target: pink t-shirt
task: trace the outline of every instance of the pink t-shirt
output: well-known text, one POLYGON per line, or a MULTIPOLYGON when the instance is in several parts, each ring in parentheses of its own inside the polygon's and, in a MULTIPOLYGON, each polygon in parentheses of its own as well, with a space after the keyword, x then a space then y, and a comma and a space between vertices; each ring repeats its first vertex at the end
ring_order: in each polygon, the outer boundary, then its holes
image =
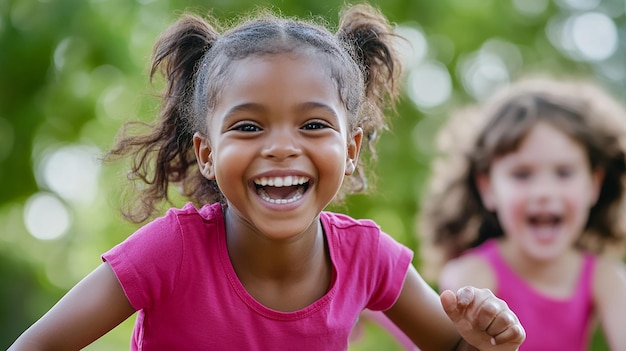
POLYGON ((327 240, 333 268, 331 287, 323 297, 303 309, 291 312, 281 312, 267 308, 257 301, 246 291, 232 267, 227 251, 222 208, 220 204, 207 205, 198 210, 189 204, 180 209, 171 209, 166 214, 141 228, 126 240, 103 255, 103 259, 111 265, 132 305, 138 313, 131 343, 131 350, 347 350, 350 331, 363 308, 386 310, 394 304, 402 287, 413 253, 381 231, 375 223, 367 220, 356 220, 344 215, 324 212, 320 216, 327 240))
POLYGON ((490 240, 471 251, 481 256, 489 263, 493 270, 496 278, 496 287, 494 294, 506 302, 511 309, 516 313, 527 334, 526 341, 520 346, 520 351, 543 351, 554 350, 583 351, 588 349, 590 332, 593 325, 592 314, 593 309, 592 286, 593 272, 596 260, 594 255, 586 254, 584 258, 584 262, 579 275, 579 280, 573 294, 569 298, 559 299, 543 295, 523 280, 517 273, 513 271, 501 255, 495 240, 490 240))

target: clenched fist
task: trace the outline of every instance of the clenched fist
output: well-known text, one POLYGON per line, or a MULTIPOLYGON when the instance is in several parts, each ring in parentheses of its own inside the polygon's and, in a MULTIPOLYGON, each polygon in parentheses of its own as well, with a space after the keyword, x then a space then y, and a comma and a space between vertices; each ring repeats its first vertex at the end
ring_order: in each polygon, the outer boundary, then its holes
POLYGON ((493 351, 518 350, 525 338, 525 331, 515 314, 509 308, 505 302, 494 295, 490 290, 471 287, 465 287, 460 289, 455 293, 450 290, 443 291, 440 296, 442 305, 449 318, 453 321, 458 331, 466 342, 480 350, 493 351))

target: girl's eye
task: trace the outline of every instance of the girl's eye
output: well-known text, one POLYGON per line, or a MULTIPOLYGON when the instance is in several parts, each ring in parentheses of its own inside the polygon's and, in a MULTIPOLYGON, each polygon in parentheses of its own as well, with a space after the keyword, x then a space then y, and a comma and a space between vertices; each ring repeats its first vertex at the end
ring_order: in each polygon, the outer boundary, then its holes
POLYGON ((526 170, 519 170, 512 172, 513 179, 520 180, 526 180, 530 178, 531 174, 531 172, 526 170))
POLYGON ((308 130, 312 130, 328 128, 329 127, 328 124, 320 121, 312 121, 308 122, 302 126, 302 129, 308 130))
POLYGON ((247 132, 257 132, 261 130, 261 128, 256 125, 249 123, 240 123, 242 124, 238 124, 233 127, 232 130, 236 131, 247 132))
POLYGON ((561 168, 557 169, 556 173, 559 178, 567 178, 573 175, 574 171, 574 170, 568 167, 564 167, 566 168, 561 168))

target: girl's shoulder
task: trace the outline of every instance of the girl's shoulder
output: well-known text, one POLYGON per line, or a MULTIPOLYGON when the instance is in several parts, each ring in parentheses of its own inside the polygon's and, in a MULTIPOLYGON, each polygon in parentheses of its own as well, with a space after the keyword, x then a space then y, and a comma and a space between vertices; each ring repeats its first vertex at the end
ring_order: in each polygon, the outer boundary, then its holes
POLYGON ((594 269, 592 291, 593 289, 593 302, 598 315, 602 321, 623 319, 626 311, 626 264, 621 260, 602 257, 598 257, 594 269))
POLYGON ((594 295, 596 296, 601 295, 603 291, 613 289, 618 284, 626 284, 626 265, 623 261, 605 257, 597 256, 595 259, 595 263, 593 273, 593 279, 594 295))
POLYGON ((190 202, 189 202, 180 207, 171 207, 161 216, 154 219, 147 224, 153 224, 164 225, 166 222, 174 225, 179 225, 182 221, 209 222, 223 220, 223 205, 219 203, 206 204, 199 207, 190 202))
POLYGON ((403 257, 401 261, 408 257, 412 258, 413 252, 405 245, 389 234, 383 231, 377 223, 369 219, 356 219, 344 214, 324 211, 319 215, 325 232, 326 237, 332 250, 341 250, 345 253, 349 252, 351 257, 358 257, 357 251, 361 253, 364 260, 369 260, 376 255, 383 255, 380 257, 393 257, 396 259, 403 257))
POLYGON ((471 285, 480 288, 487 288, 494 291, 496 284, 496 279, 493 269, 487 260, 482 256, 470 251, 468 253, 449 261, 444 265, 439 277, 438 283, 440 290, 450 289, 455 290, 464 286, 471 285))
POLYGON ((186 215, 199 216, 206 219, 212 219, 216 217, 221 217, 223 214, 223 205, 220 203, 216 203, 206 204, 200 207, 198 207, 192 203, 188 202, 181 207, 173 207, 169 209, 167 213, 173 214, 177 216, 184 216, 186 215))
POLYGON ((323 211, 320 215, 321 219, 325 222, 335 227, 343 229, 356 228, 369 228, 377 230, 381 230, 377 223, 372 220, 368 219, 357 219, 345 214, 335 212, 323 211))

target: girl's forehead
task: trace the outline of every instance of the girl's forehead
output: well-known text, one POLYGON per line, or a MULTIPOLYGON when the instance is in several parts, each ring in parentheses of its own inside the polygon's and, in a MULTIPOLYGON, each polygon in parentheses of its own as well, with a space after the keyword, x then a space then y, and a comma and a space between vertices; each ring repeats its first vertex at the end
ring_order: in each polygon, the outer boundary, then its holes
MULTIPOLYGON (((485 126, 481 138, 481 144, 485 147, 487 152, 491 154, 500 155, 514 151, 533 134, 549 134, 568 139, 575 143, 582 143, 587 139, 585 135, 589 133, 589 128, 582 120, 571 118, 571 116, 564 114, 549 114, 541 113, 535 114, 526 112, 525 114, 510 113, 505 116, 494 124, 485 126)), ((548 135, 547 139, 551 139, 548 135)))
POLYGON ((229 77, 225 81, 221 92, 216 100, 216 112, 225 114, 229 110, 241 110, 240 106, 255 106, 255 109, 270 111, 290 111, 315 106, 325 106, 339 116, 345 116, 345 110, 336 85, 331 78, 328 69, 318 60, 307 55, 296 55, 288 53, 285 54, 257 55, 251 56, 233 63, 229 77))
POLYGON ((253 55, 234 62, 230 73, 231 77, 225 83, 225 89, 234 81, 251 84, 264 85, 279 89, 285 84, 303 87, 311 83, 331 85, 333 81, 329 69, 318 57, 308 54, 286 52, 282 53, 258 55, 253 55))
POLYGON ((586 154, 584 145, 556 126, 546 122, 538 122, 533 125, 525 136, 520 141, 518 147, 507 154, 502 155, 502 159, 515 159, 538 163, 553 162, 557 163, 562 162, 586 162, 586 154))
POLYGON ((551 123, 545 122, 536 122, 528 131, 522 141, 522 145, 544 146, 547 145, 563 145, 580 147, 579 142, 572 137, 561 128, 551 123))

